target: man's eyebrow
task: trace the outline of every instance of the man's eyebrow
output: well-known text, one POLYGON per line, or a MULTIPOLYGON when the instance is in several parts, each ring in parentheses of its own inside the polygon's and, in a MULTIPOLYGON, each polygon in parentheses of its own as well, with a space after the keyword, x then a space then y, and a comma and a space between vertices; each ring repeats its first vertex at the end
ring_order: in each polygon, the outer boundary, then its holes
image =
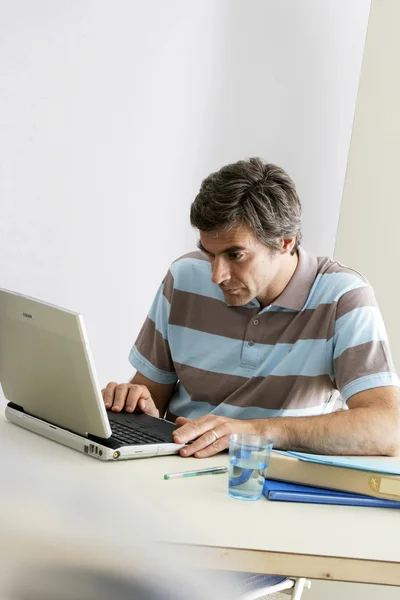
MULTIPOLYGON (((246 250, 246 248, 242 246, 237 245, 225 249, 220 252, 219 254, 225 254, 237 252, 246 250)), ((207 250, 202 244, 201 241, 198 241, 197 246, 201 251, 209 255, 213 254, 207 250)))

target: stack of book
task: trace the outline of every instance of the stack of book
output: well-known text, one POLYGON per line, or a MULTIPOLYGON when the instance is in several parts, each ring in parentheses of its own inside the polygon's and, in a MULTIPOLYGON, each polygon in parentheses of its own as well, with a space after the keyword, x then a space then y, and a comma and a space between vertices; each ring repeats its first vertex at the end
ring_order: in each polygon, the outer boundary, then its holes
POLYGON ((267 499, 284 501, 365 506, 389 508, 400 508, 400 458, 327 456, 294 452, 272 451, 263 492, 267 499))

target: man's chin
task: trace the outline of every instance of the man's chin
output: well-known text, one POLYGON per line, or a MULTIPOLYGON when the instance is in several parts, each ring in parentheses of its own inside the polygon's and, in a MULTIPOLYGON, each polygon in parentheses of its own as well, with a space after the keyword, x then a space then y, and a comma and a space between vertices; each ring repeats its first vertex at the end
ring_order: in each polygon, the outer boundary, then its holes
POLYGON ((249 299, 247 294, 243 291, 242 292, 241 290, 234 293, 232 293, 224 292, 224 295, 226 303, 232 306, 242 306, 250 302, 251 298, 249 299))

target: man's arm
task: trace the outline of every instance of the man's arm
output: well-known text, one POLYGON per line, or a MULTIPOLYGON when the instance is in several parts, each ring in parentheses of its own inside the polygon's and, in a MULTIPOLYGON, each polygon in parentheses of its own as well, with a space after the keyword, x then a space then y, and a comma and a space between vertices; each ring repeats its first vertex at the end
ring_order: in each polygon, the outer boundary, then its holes
POLYGON ((325 415, 310 417, 265 419, 254 421, 255 428, 260 434, 273 438, 275 448, 333 455, 382 455, 393 456, 400 453, 400 388, 388 386, 370 389, 356 394, 349 399, 348 404, 349 410, 341 411, 325 415))
POLYGON ((197 440, 180 452, 184 456, 194 455, 199 458, 209 457, 229 447, 229 434, 242 432, 257 434, 273 440, 275 449, 293 450, 330 455, 379 455, 394 456, 400 454, 400 388, 388 386, 375 388, 355 394, 348 401, 349 410, 336 412, 331 414, 309 417, 290 417, 247 420, 240 420, 209 415, 191 421, 179 417, 176 423, 182 426, 174 432, 174 440, 178 443, 185 443, 191 440, 197 440))

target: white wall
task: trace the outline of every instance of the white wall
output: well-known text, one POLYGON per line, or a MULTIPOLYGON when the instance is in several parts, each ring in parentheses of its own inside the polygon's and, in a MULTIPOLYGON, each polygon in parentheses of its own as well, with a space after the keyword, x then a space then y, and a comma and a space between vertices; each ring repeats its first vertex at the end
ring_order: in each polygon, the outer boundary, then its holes
POLYGON ((332 253, 335 236, 370 2, 366 0, 232 0, 170 1, 102 0, 15 0, 0 3, 0 285, 84 313, 101 383, 127 379, 132 372, 126 358, 169 261, 193 247, 196 236, 188 224, 189 207, 203 178, 226 163, 257 154, 286 168, 296 181, 305 207, 305 244, 318 254, 332 253))

